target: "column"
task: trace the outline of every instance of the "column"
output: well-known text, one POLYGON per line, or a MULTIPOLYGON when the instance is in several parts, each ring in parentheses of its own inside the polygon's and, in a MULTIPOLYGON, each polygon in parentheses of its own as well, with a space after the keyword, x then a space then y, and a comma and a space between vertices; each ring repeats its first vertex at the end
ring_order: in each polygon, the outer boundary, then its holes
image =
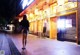
POLYGON ((80 1, 78 1, 77 6, 78 10, 77 8, 77 43, 80 44, 80 1))

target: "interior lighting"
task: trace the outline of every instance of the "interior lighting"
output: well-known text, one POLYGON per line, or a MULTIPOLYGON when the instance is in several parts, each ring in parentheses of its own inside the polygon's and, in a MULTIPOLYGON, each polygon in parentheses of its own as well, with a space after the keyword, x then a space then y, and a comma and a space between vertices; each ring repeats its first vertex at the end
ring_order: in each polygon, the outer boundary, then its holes
POLYGON ((58 29, 62 29, 63 30, 67 28, 71 28, 72 26, 72 19, 58 19, 57 23, 57 27, 58 29))
POLYGON ((57 0, 58 6, 60 6, 64 5, 65 1, 66 0, 57 0))
POLYGON ((38 9, 36 8, 34 12, 35 12, 35 15, 38 15, 39 13, 38 9))
POLYGON ((33 18, 33 14, 31 12, 30 14, 30 18, 33 18))
POLYGON ((64 30, 65 28, 65 19, 59 19, 57 22, 57 28, 60 29, 64 30))

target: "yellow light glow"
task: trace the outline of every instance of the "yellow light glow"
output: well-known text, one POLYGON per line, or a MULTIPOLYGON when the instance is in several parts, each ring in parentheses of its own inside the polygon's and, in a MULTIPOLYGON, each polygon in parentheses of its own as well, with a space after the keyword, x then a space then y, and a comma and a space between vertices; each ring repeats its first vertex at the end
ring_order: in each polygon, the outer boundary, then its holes
POLYGON ((38 9, 36 8, 34 12, 36 16, 37 15, 39 14, 39 13, 38 9))
POLYGON ((64 5, 65 1, 66 0, 57 0, 57 2, 59 6, 64 5))
POLYGON ((34 15, 31 13, 30 14, 30 18, 33 18, 34 15))
POLYGON ((46 11, 46 17, 48 17, 49 19, 50 15, 50 8, 47 8, 46 11))
POLYGON ((20 18, 19 21, 20 23, 22 20, 22 18, 20 18))
POLYGON ((58 6, 57 9, 58 7, 57 12, 65 11, 65 10, 64 6, 58 6))
POLYGON ((72 2, 69 2, 69 4, 70 8, 74 8, 76 4, 72 2))
POLYGON ((57 6, 54 6, 53 9, 53 13, 56 13, 57 11, 57 6))

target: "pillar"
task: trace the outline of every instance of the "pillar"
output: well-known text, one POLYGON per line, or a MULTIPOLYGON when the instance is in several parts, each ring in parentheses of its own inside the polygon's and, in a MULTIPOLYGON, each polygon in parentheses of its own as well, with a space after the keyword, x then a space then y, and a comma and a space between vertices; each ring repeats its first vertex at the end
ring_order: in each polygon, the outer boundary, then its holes
POLYGON ((77 43, 80 44, 80 2, 78 2, 77 5, 77 43))

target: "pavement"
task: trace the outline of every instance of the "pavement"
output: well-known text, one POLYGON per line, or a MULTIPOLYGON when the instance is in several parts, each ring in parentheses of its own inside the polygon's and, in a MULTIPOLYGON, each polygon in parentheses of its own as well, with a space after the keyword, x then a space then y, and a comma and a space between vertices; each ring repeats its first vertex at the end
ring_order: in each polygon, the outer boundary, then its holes
POLYGON ((27 43, 26 48, 25 50, 22 50, 22 34, 0 34, 0 47, 3 47, 1 48, 0 49, 1 51, 1 49, 4 50, 5 51, 5 55, 80 55, 80 45, 77 45, 76 43, 64 41, 60 41, 52 39, 39 37, 31 34, 28 34, 28 36, 27 41, 28 39, 27 43))

